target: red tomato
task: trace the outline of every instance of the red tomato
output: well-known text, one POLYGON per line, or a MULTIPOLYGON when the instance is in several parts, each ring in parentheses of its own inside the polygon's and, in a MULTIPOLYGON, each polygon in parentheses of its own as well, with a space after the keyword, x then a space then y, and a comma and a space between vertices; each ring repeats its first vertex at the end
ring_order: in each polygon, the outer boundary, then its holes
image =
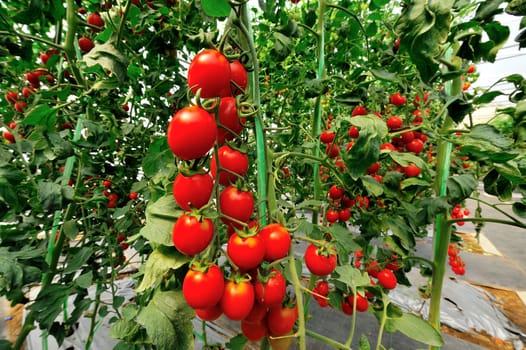
MULTIPOLYGON (((217 152, 220 167, 224 169, 219 172, 219 183, 224 186, 227 186, 236 182, 239 177, 245 177, 249 167, 248 157, 246 154, 232 148, 228 145, 222 145, 217 152)), ((215 179, 217 168, 216 163, 216 158, 214 153, 211 160, 210 167, 211 174, 215 179)))
POLYGON ((340 187, 339 187, 336 185, 332 185, 329 190, 328 193, 328 197, 331 199, 336 200, 341 198, 345 192, 344 188, 340 187))
POLYGON ((267 307, 261 303, 257 301, 257 292, 255 289, 256 295, 256 299, 252 308, 250 312, 243 320, 250 323, 254 323, 262 321, 266 316, 267 312, 267 307))
POLYGON ((227 253, 232 262, 242 271, 246 271, 258 267, 264 259, 265 251, 265 246, 263 241, 258 234, 256 235, 244 238, 235 233, 228 239, 227 249, 227 253))
POLYGON ((409 165, 403 168, 404 172, 407 177, 416 177, 420 175, 421 173, 421 169, 413 163, 410 163, 409 165))
POLYGON ((9 143, 15 143, 15 136, 10 131, 4 130, 2 133, 2 137, 9 143))
POLYGON ((214 225, 212 220, 207 218, 203 218, 200 220, 196 217, 191 215, 183 214, 177 220, 172 231, 172 238, 175 248, 182 253, 186 255, 194 255, 203 251, 210 243, 213 237, 214 231, 214 225))
POLYGON ((26 109, 27 105, 25 101, 17 101, 14 105, 16 111, 18 111, 20 113, 24 113, 25 109, 26 109))
POLYGON ((213 321, 217 319, 222 315, 222 311, 221 307, 219 303, 217 303, 217 304, 209 308, 203 309, 196 309, 194 310, 197 316, 203 320, 208 321, 213 321))
POLYGON ((339 151, 340 149, 338 145, 334 144, 327 144, 326 147, 325 152, 329 158, 335 158, 339 155, 339 151))
POLYGON ((78 41, 78 45, 82 53, 87 53, 92 50, 95 46, 93 42, 88 38, 83 36, 84 37, 79 38, 78 41))
POLYGON ((223 144, 227 140, 232 140, 242 132, 243 126, 240 121, 237 111, 236 102, 235 98, 231 97, 223 97, 220 101, 218 116, 218 127, 217 140, 218 144, 223 144))
POLYGON ((406 101, 407 101, 406 97, 400 94, 400 92, 397 92, 390 96, 390 103, 396 106, 401 106, 405 105, 406 101))
POLYGON ((326 218, 327 222, 332 223, 333 223, 339 220, 339 214, 337 210, 332 209, 328 209, 326 212, 326 218))
POLYGON ((226 93, 230 91, 230 79, 231 77, 230 64, 226 57, 219 51, 211 49, 200 51, 192 60, 188 69, 188 85, 194 94, 201 88, 201 97, 206 98, 225 96, 226 93))
POLYGON ((351 212, 349 208, 343 208, 338 211, 339 219, 340 222, 344 222, 348 221, 351 217, 351 212))
MULTIPOLYGON (((355 295, 357 296, 356 301, 356 310, 360 312, 364 312, 368 310, 368 308, 369 304, 367 299, 358 293, 355 295)), ((352 295, 347 296, 346 301, 350 304, 352 309, 354 302, 354 295, 350 294, 352 295)))
POLYGON ((359 105, 355 107, 352 112, 352 116, 367 115, 368 112, 367 111, 366 107, 362 105, 359 105))
POLYGON ((335 137, 335 133, 328 130, 324 130, 321 134, 320 137, 320 141, 325 144, 328 144, 334 141, 335 137))
POLYGON ((248 340, 256 342, 264 338, 267 334, 267 328, 266 321, 262 320, 255 322, 248 322, 245 320, 241 320, 241 330, 243 334, 248 340))
POLYGON ((199 158, 208 153, 216 141, 217 135, 217 126, 214 117, 205 110, 197 106, 191 106, 183 108, 175 113, 167 129, 167 135, 168 145, 176 157, 185 160, 191 160, 199 158))
POLYGON ((291 239, 290 234, 285 227, 278 223, 272 223, 274 224, 269 224, 262 229, 259 234, 263 239, 265 243, 265 260, 269 261, 273 261, 284 257, 288 254, 291 244, 291 239))
POLYGON ((216 265, 213 265, 208 268, 206 272, 190 269, 187 273, 184 279, 182 288, 185 299, 190 306, 195 309, 207 309, 215 306, 222 298, 225 283, 223 274, 220 268, 216 265))
POLYGON ((398 116, 392 116, 388 118, 386 122, 389 129, 394 130, 400 129, 401 128, 403 124, 403 120, 398 116))
POLYGON ((475 72, 476 70, 476 69, 475 65, 472 64, 468 67, 467 72, 469 74, 471 74, 475 72))
MULTIPOLYGON (((98 27, 104 27, 104 22, 101 17, 98 13, 93 13, 88 16, 87 21, 88 24, 98 27)), ((99 30, 100 29, 90 28, 94 31, 98 32, 99 30)))
POLYGON ((295 305, 291 307, 281 305, 270 308, 267 314, 267 324, 269 332, 272 336, 282 336, 290 332, 293 328, 297 318, 298 318, 298 313, 297 306, 295 305))
POLYGON ((263 277, 260 282, 259 278, 254 284, 255 294, 257 302, 261 303, 264 307, 273 307, 279 305, 283 302, 286 294, 286 281, 283 275, 277 270, 273 269, 268 276, 263 277))
POLYGON ((235 61, 230 62, 230 73, 231 87, 232 95, 236 96, 244 92, 246 89, 248 81, 248 78, 246 70, 242 63, 238 60, 233 60, 235 61))
POLYGON ((379 272, 378 271, 377 277, 378 281, 384 288, 389 289, 393 289, 397 286, 397 281, 396 277, 392 271, 388 269, 384 269, 379 272))
MULTIPOLYGON (((254 209, 254 201, 252 193, 247 191, 243 191, 233 186, 228 186, 219 194, 219 206, 222 214, 241 222, 246 223, 249 221, 254 209)), ((241 225, 225 217, 220 218, 225 224, 237 227, 241 225)))
POLYGON ((5 98, 7 102, 14 105, 18 99, 18 93, 14 91, 9 91, 5 94, 5 98))
POLYGON ((319 276, 326 276, 330 274, 335 270, 337 263, 337 256, 332 248, 330 253, 324 253, 320 251, 317 246, 311 243, 307 248, 305 252, 304 259, 307 267, 312 274, 319 276))
POLYGON ((349 129, 348 133, 349 137, 350 137, 355 139, 359 137, 359 129, 355 126, 351 126, 349 129))
POLYGON ((420 154, 423 150, 424 146, 424 142, 420 139, 413 139, 412 141, 406 144, 405 145, 406 150, 413 153, 418 154, 420 154))
POLYGON ((237 283, 233 281, 228 281, 225 283, 223 295, 221 299, 221 307, 225 316, 234 321, 243 319, 249 315, 254 304, 254 289, 251 283, 247 281, 244 281, 237 283))
POLYGON ((213 178, 209 173, 201 174, 196 174, 188 176, 184 176, 182 173, 178 173, 173 184, 173 196, 178 205, 183 209, 189 211, 193 207, 198 209, 209 203, 213 189, 213 178))

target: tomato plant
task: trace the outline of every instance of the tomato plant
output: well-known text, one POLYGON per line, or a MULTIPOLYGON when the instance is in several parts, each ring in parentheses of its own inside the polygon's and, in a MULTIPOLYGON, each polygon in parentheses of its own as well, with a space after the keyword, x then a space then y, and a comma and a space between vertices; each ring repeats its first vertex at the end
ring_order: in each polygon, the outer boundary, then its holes
MULTIPOLYGON (((0 145, 0 280, 0 294, 26 307, 27 316, 14 348, 18 350, 36 324, 43 330, 43 343, 52 335, 61 343, 85 314, 91 318, 85 347, 89 349, 102 321, 112 322, 112 336, 120 339, 119 348, 150 347, 192 349, 194 331, 191 321, 196 314, 207 322, 222 315, 242 320, 239 331, 247 339, 284 349, 294 340, 300 349, 306 349, 308 308, 311 297, 329 310, 374 312, 380 322, 379 339, 386 330, 420 328, 429 336, 420 340, 434 349, 442 344, 438 326, 442 281, 447 264, 458 275, 470 273, 455 246, 451 246, 453 228, 470 221, 480 225, 493 221, 478 210, 471 216, 461 209, 464 202, 482 191, 511 203, 509 220, 498 221, 524 228, 524 201, 510 197, 524 188, 524 78, 516 73, 498 81, 512 83, 513 91, 500 91, 498 83, 487 89, 475 84, 480 74, 473 64, 494 61, 510 32, 495 16, 507 2, 398 2, 258 1, 258 11, 243 1, 212 0, 32 1, 13 0, 0 3, 0 45, 3 55, 0 110, 3 141, 0 145), (410 324, 391 302, 388 292, 400 284, 409 285, 408 273, 419 261, 429 281, 430 314, 410 324), (125 305, 115 286, 122 270, 137 268, 135 298, 125 305), (499 97, 508 99, 509 105, 488 123, 477 123, 472 112, 499 97), (437 230, 433 261, 414 256, 417 238, 427 235, 428 226, 437 230), (31 304, 24 291, 37 284, 42 290, 31 304), (303 272, 297 260, 299 243, 306 243, 303 272), (73 311, 62 309, 69 295, 77 296, 73 311), (102 291, 111 291, 113 302, 101 302, 102 291), (291 309, 285 292, 295 301, 291 309)), ((524 17, 524 11, 509 2, 507 12, 524 17)), ((317 339, 334 345, 337 341, 316 333, 317 339)))

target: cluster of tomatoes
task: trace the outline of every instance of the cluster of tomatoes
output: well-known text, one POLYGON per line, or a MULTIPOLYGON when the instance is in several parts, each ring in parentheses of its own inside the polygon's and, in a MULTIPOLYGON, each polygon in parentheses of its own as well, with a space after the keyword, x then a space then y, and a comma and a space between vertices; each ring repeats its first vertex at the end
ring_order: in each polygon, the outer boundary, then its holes
MULTIPOLYGON (((335 184, 333 184, 329 189, 327 197, 330 202, 328 207, 325 211, 325 219, 328 224, 332 225, 338 222, 344 223, 350 220, 352 216, 352 209, 361 210, 367 210, 369 207, 369 197, 358 195, 352 198, 350 194, 345 191, 345 189, 335 184)), ((323 213, 319 215, 323 217, 323 213)))
MULTIPOLYGON (((102 18, 99 13, 95 12, 87 16, 86 22, 89 26, 89 33, 86 34, 80 37, 77 42, 80 50, 83 54, 90 52, 95 46, 95 45, 92 39, 92 33, 96 33, 100 32, 100 30, 104 28, 105 24, 102 18)), ((86 10, 83 8, 78 9, 78 13, 82 15, 86 14, 86 10)))
POLYGON ((466 264, 465 263, 462 259, 460 255, 460 250, 457 244, 453 243, 450 243, 448 249, 449 264, 453 272, 458 275, 464 275, 465 273, 465 268, 466 264))
MULTIPOLYGON (((462 208, 461 204, 456 204, 452 209, 451 213, 450 215, 451 219, 461 219, 470 215, 470 210, 466 208, 462 208)), ((463 221, 457 221, 456 224, 460 226, 462 226, 466 223, 463 221)))
POLYGON ((198 102, 213 102, 205 107, 200 103, 177 110, 168 126, 167 139, 169 147, 180 162, 180 170, 173 183, 173 195, 176 202, 185 212, 177 219, 173 227, 172 238, 175 248, 180 252, 194 258, 183 282, 183 294, 187 302, 201 319, 211 321, 223 315, 232 320, 241 321, 241 330, 248 340, 257 341, 268 335, 278 337, 291 332, 298 316, 295 300, 287 295, 285 278, 276 266, 289 253, 291 242, 290 232, 279 223, 272 223, 260 228, 254 217, 254 200, 252 192, 247 187, 245 177, 250 165, 248 155, 244 152, 241 138, 245 121, 239 110, 236 97, 243 94, 247 84, 247 76, 244 66, 238 61, 230 62, 220 51, 210 49, 199 52, 192 60, 188 70, 188 83, 198 102), (221 252, 227 260, 223 265, 218 263, 221 252), (226 251, 220 249, 226 242, 226 251))

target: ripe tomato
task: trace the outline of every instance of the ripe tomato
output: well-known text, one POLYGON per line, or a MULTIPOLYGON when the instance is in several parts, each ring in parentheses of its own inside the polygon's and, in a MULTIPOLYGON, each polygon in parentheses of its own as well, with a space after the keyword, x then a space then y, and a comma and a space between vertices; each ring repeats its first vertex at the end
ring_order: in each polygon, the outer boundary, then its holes
POLYGON ((237 283, 234 281, 228 281, 225 283, 223 295, 221 299, 221 307, 225 316, 234 321, 243 319, 249 315, 254 303, 254 289, 251 283, 247 281, 242 281, 237 283))
POLYGON ((87 53, 92 50, 95 46, 93 42, 88 38, 86 37, 82 37, 78 39, 78 45, 82 53, 87 53))
POLYGON ((283 305, 281 305, 270 308, 267 314, 267 324, 269 332, 272 336, 281 336, 285 335, 290 332, 293 328, 297 318, 298 318, 298 310, 296 305, 291 307, 283 305))
POLYGON ((407 101, 406 97, 400 94, 400 92, 397 92, 390 96, 390 103, 396 106, 401 106, 405 105, 406 101, 407 101))
POLYGON ((400 129, 401 128, 403 124, 403 120, 398 116, 392 116, 388 118, 386 122, 389 129, 394 130, 400 129))
POLYGON ((330 274, 335 270, 337 263, 337 256, 333 248, 329 252, 325 252, 321 251, 317 246, 311 243, 307 248, 304 255, 304 259, 307 267, 312 274, 319 276, 326 276, 330 274))
POLYGON ((472 64, 468 67, 467 72, 469 74, 471 74, 475 72, 476 70, 476 68, 474 64, 472 64))
POLYGON ((222 310, 219 302, 217 304, 209 308, 203 309, 196 309, 194 310, 197 316, 203 320, 208 321, 213 321, 220 317, 222 314, 222 310))
POLYGON ((226 57, 219 51, 212 49, 208 49, 202 51, 195 56, 189 65, 187 79, 188 77, 188 85, 194 94, 201 88, 201 97, 206 98, 218 97, 223 96, 230 91, 230 79, 231 77, 230 64, 226 57))
POLYGON ((218 126, 217 140, 218 144, 223 144, 227 140, 231 140, 235 137, 239 135, 243 128, 243 126, 240 121, 237 112, 236 102, 235 98, 231 97, 223 97, 220 101, 218 116, 219 125, 218 126))
POLYGON ((14 91, 9 91, 5 94, 5 98, 7 102, 14 105, 18 99, 18 93, 14 91))
POLYGON ((352 116, 367 115, 368 112, 367 111, 366 107, 362 105, 359 105, 355 107, 352 112, 352 116))
POLYGON ((389 289, 393 289, 397 286, 397 281, 396 277, 392 271, 388 269, 384 269, 379 272, 378 271, 377 277, 378 281, 384 288, 389 289))
POLYGON ((273 307, 281 304, 285 298, 286 292, 286 281, 283 275, 277 270, 273 269, 268 276, 265 276, 255 281, 254 286, 255 291, 256 301, 266 307, 273 307))
MULTIPOLYGON (((224 186, 227 186, 236 182, 239 177, 245 177, 249 167, 248 157, 246 154, 232 148, 228 145, 223 145, 217 150, 219 164, 222 169, 219 173, 219 183, 224 186)), ((211 174, 214 178, 216 177, 217 167, 217 161, 214 153, 211 160, 210 167, 211 174)))
POLYGON ((183 108, 175 113, 167 129, 167 135, 168 145, 176 157, 185 160, 191 160, 199 158, 205 155, 213 146, 216 141, 217 135, 217 126, 214 117, 205 110, 197 106, 190 106, 183 108))
MULTIPOLYGON (((88 16, 87 21, 88 24, 98 27, 104 27, 104 22, 101 17, 98 13, 93 13, 88 16)), ((97 32, 100 30, 98 29, 92 28, 92 30, 97 32)))
POLYGON ((257 235, 244 238, 235 233, 229 237, 227 248, 227 253, 232 262, 242 271, 247 271, 260 265, 263 260, 265 253, 265 248, 263 240, 257 235))
POLYGON ((339 154, 340 149, 338 145, 334 144, 327 144, 326 147, 325 152, 329 158, 336 158, 339 154))
POLYGON ((321 134, 320 137, 320 141, 325 144, 328 144, 334 141, 335 137, 335 133, 328 130, 324 130, 321 134))
POLYGON ((263 320, 266 316, 267 312, 267 307, 259 302, 257 300, 257 292, 256 295, 256 299, 252 308, 250 312, 244 319, 244 321, 251 323, 259 322, 263 320))
MULTIPOLYGON (((368 310, 368 308, 369 304, 367 299, 358 293, 356 295, 356 310, 360 312, 364 312, 368 310)), ((347 296, 346 301, 350 304, 352 309, 354 302, 354 295, 350 294, 352 295, 347 296)))
MULTIPOLYGON (((221 213, 229 217, 244 223, 248 222, 254 210, 254 201, 252 193, 247 191, 243 191, 233 186, 228 186, 219 194, 219 204, 221 213)), ((241 225, 225 217, 221 217, 222 221, 229 226, 239 227, 241 225)))
POLYGON ((356 126, 352 126, 349 128, 348 135, 348 136, 355 139, 359 137, 359 130, 356 126))
POLYGON ((338 211, 339 219, 340 222, 344 222, 348 221, 351 217, 351 212, 349 208, 343 208, 338 211))
POLYGON ((421 174, 421 170, 418 166, 413 163, 410 163, 409 165, 403 168, 403 170, 406 176, 409 177, 416 177, 420 175, 421 174))
POLYGON ((203 251, 210 243, 213 237, 214 231, 214 225, 212 220, 207 218, 202 218, 200 221, 196 216, 184 214, 177 219, 172 231, 172 238, 175 248, 182 253, 186 255, 194 255, 203 251))
POLYGON ((230 62, 230 73, 231 87, 232 95, 235 96, 243 93, 246 89, 248 81, 248 78, 246 70, 242 63, 238 60, 233 60, 235 61, 230 62))
POLYGON ((209 202, 213 189, 213 179, 210 173, 201 174, 197 174, 186 176, 181 173, 178 173, 173 184, 173 196, 178 205, 183 209, 189 211, 193 207, 199 209, 209 202))
POLYGON ((185 299, 190 306, 195 309, 207 309, 216 305, 221 299, 224 289, 224 277, 220 268, 216 265, 212 265, 205 271, 190 269, 185 276, 182 288, 185 299))
POLYGON ((15 136, 9 131, 6 130, 2 132, 2 137, 9 143, 15 143, 15 136))
POLYGON ((25 109, 26 109, 27 105, 25 101, 16 101, 14 105, 15 110, 19 112, 20 113, 24 113, 25 109))
POLYGON ((262 229, 259 234, 263 239, 265 243, 265 260, 269 261, 273 261, 284 257, 288 254, 290 247, 291 243, 291 239, 290 234, 285 227, 278 223, 272 223, 274 224, 269 224, 262 229))
POLYGON ((418 154, 420 154, 423 150, 424 146, 424 142, 420 139, 413 139, 412 141, 406 144, 405 145, 406 150, 413 153, 418 154))
POLYGON ((328 192, 328 196, 330 199, 337 200, 341 198, 345 192, 345 189, 336 185, 332 185, 329 190, 328 192))
POLYGON ((248 340, 256 342, 264 338, 267 334, 267 328, 266 321, 262 320, 255 322, 249 322, 245 320, 241 320, 241 330, 243 334, 248 340))
POLYGON ((326 218, 327 222, 332 223, 333 223, 339 220, 339 214, 337 210, 333 209, 328 209, 326 212, 326 218))

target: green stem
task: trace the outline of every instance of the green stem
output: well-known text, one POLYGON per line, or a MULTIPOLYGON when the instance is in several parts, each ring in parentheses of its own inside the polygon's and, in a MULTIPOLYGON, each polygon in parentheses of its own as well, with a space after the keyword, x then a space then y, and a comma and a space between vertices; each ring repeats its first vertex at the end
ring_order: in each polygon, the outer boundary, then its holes
MULTIPOLYGON (((326 4, 325 0, 320 0, 318 8, 318 18, 317 49, 318 65, 317 78, 322 79, 325 75, 325 25, 324 16, 326 8, 326 4)), ((314 157, 319 157, 321 152, 320 145, 319 136, 321 132, 322 116, 323 111, 321 101, 322 103, 322 96, 318 96, 316 100, 314 116, 312 124, 312 130, 311 137, 316 140, 316 145, 314 149, 314 157)), ((321 195, 321 183, 319 173, 319 163, 313 163, 313 178, 314 188, 313 195, 315 200, 320 199, 321 195)), ((316 223, 318 216, 318 211, 315 209, 312 219, 314 224, 316 223)))
POLYGON ((298 328, 297 332, 298 344, 300 350, 306 350, 306 327, 304 307, 303 296, 301 281, 299 280, 298 273, 296 267, 296 260, 294 256, 294 245, 291 245, 289 253, 289 266, 291 277, 293 284, 295 292, 297 308, 298 308, 298 328))
POLYGON ((306 334, 310 337, 314 339, 320 340, 322 342, 336 349, 346 350, 350 350, 352 349, 348 346, 332 339, 315 332, 310 330, 306 330, 306 334))
POLYGON ((91 314, 90 326, 90 330, 89 335, 86 341, 85 348, 86 350, 90 349, 94 338, 95 332, 96 323, 98 311, 100 304, 101 284, 99 280, 97 283, 95 296, 96 296, 94 309, 92 315, 91 314))
MULTIPOLYGON (((441 213, 436 216, 435 229, 433 259, 434 263, 431 281, 431 296, 428 320, 435 329, 440 333, 440 306, 441 302, 443 281, 446 271, 446 264, 448 248, 451 236, 451 223, 447 221, 447 213, 441 213)), ((438 143, 437 160, 437 168, 434 188, 435 192, 438 197, 445 197, 447 194, 447 181, 449 174, 451 161, 452 143, 441 137, 438 143)), ((446 86, 446 90, 449 95, 454 96, 460 94, 462 90, 462 83, 460 77, 456 77, 450 85, 446 86)), ((455 125, 453 120, 444 110, 445 119, 439 132, 440 135, 446 135, 455 125)), ((449 51, 446 56, 446 60, 450 59, 453 52, 449 51)), ((435 350, 441 347, 429 346, 430 350, 435 350)), ((456 60, 455 65, 461 64, 456 60)))
POLYGON ((450 224, 458 222, 467 222, 480 223, 485 222, 494 223, 513 226, 520 228, 526 228, 526 224, 515 221, 504 220, 504 219, 493 218, 473 217, 473 218, 451 219, 447 220, 445 223, 450 224))
POLYGON ((384 293, 383 296, 382 300, 384 301, 383 306, 382 315, 380 323, 380 327, 378 333, 377 341, 376 350, 380 350, 382 347, 382 342, 383 334, 387 318, 387 308, 389 304, 389 301, 386 302, 385 299, 387 299, 387 297, 384 293))
POLYGON ((241 7, 240 29, 242 30, 244 38, 249 48, 252 59, 253 70, 249 75, 253 101, 257 109, 257 111, 254 122, 255 137, 256 141, 257 167, 257 187, 259 202, 258 210, 260 226, 265 226, 267 223, 267 207, 268 203, 267 188, 267 182, 268 172, 267 165, 268 161, 267 156, 266 144, 264 132, 264 126, 261 114, 261 95, 258 82, 259 68, 256 49, 253 39, 253 31, 251 23, 249 4, 247 3, 241 7))

